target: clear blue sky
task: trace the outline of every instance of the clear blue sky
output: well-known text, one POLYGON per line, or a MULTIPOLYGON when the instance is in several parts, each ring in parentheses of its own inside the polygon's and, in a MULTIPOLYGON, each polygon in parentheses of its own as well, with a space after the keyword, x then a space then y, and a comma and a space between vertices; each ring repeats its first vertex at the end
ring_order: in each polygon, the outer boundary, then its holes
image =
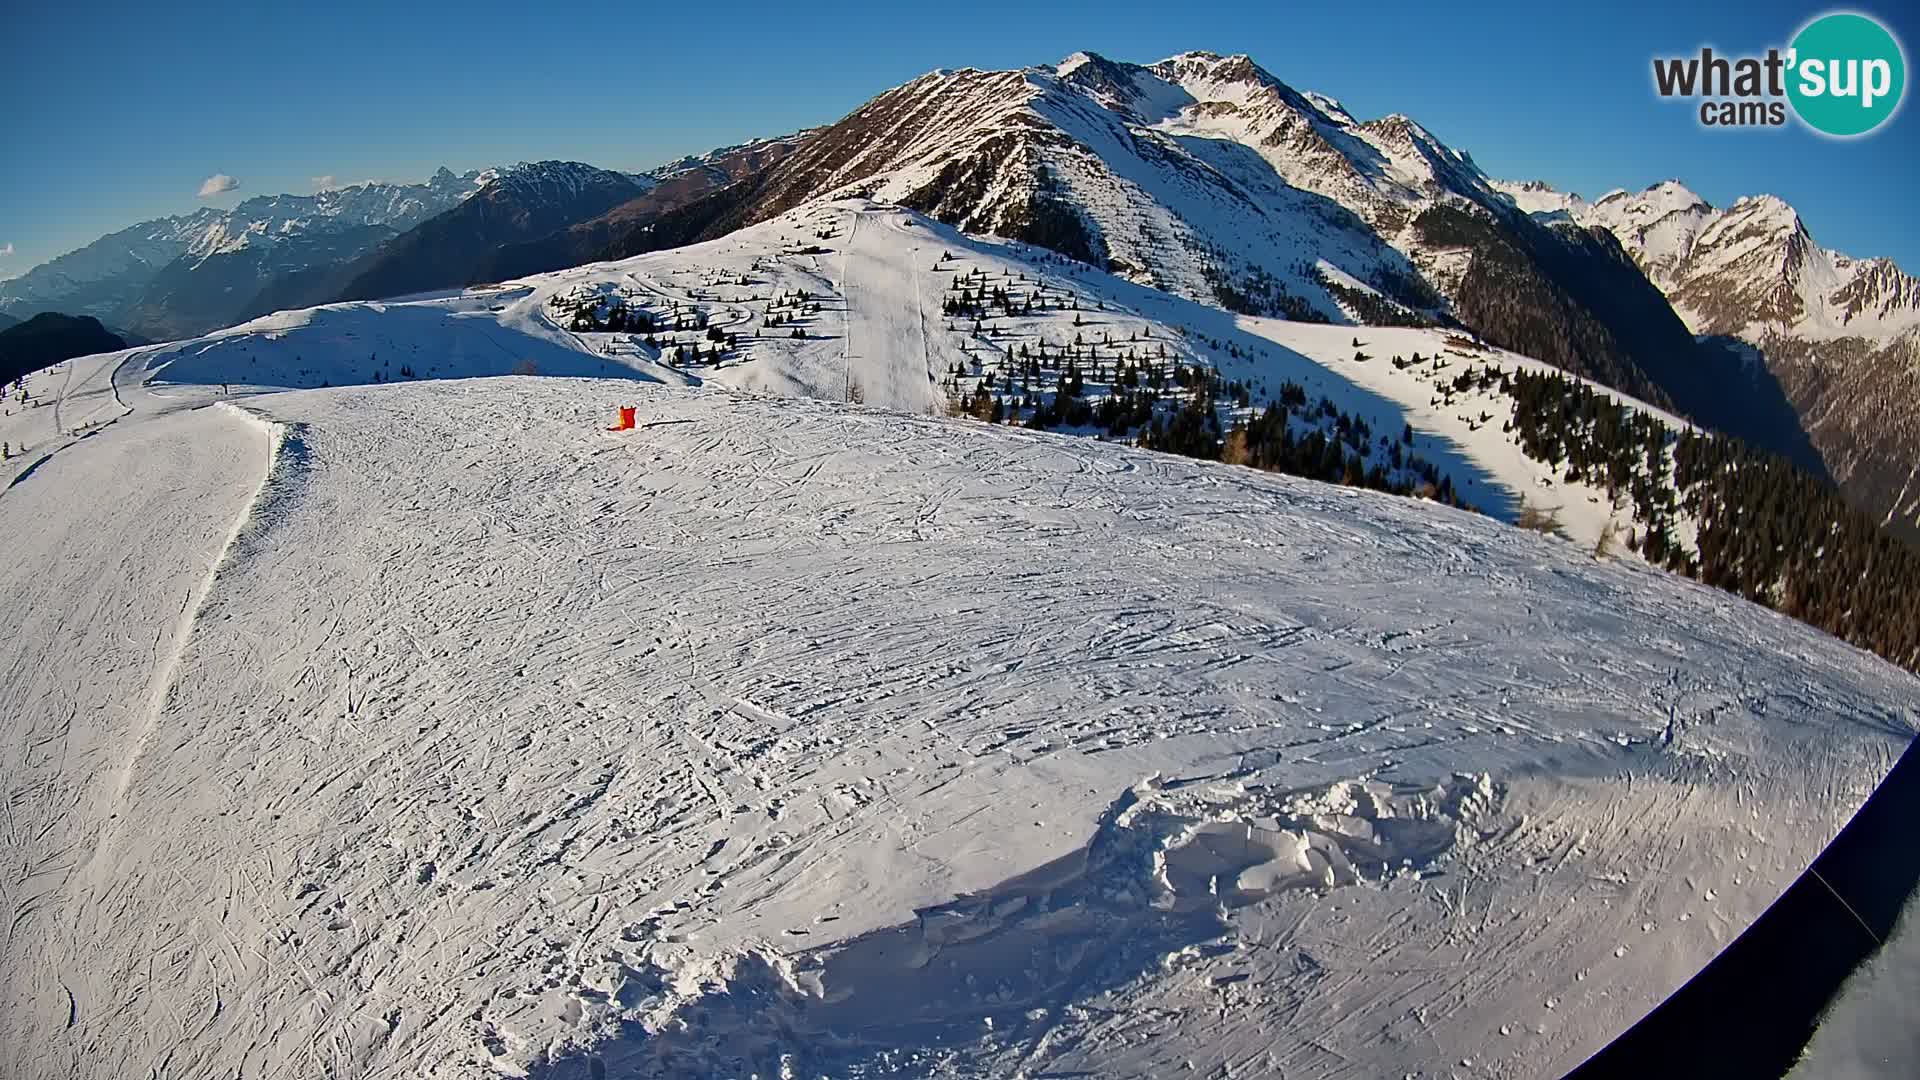
MULTIPOLYGON (((457 169, 555 157, 636 170, 696 150, 837 120, 873 94, 937 67, 1003 68, 1053 62, 1080 48, 1141 62, 1192 49, 1247 54, 1291 85, 1336 95, 1361 118, 1404 111, 1499 177, 1538 178, 1587 195, 1678 177, 1719 206, 1745 193, 1774 192, 1797 206, 1821 243, 1860 256, 1890 255, 1920 273, 1920 231, 1913 208, 1920 129, 1913 106, 1868 140, 1828 141, 1802 131, 1718 132, 1699 129, 1688 106, 1654 99, 1648 61, 1710 45, 1734 53, 1781 45, 1823 5, 1756 3, 1585 6, 1578 13, 1550 3, 1491 4, 1477 11, 1430 3, 1200 4, 835 5, 826 3, 543 6, 529 3, 244 5, 46 3, 0 4, 0 97, 6 108, 7 152, 0 170, 0 253, 1 278, 135 221, 263 193, 313 191, 315 177, 418 179, 443 163, 457 169), (209 201, 196 198, 203 180, 218 172, 239 178, 239 190, 209 201)), ((1912 57, 1920 48, 1920 15, 1906 4, 1857 6, 1891 24, 1912 57)))

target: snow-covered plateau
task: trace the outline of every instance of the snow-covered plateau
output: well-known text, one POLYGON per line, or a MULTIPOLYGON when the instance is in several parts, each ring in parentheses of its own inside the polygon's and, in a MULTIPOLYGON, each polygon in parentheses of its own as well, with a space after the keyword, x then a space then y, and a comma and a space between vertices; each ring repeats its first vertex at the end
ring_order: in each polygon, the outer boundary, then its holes
MULTIPOLYGON (((1546 489, 1473 405, 1440 406, 1418 370, 1350 356, 1468 349, 1439 331, 1310 326, 1234 317, 868 203, 803 210, 714 243, 449 295, 287 312, 201 339, 76 360, 32 376, 0 421, 13 458, 0 468, 0 605, 13 629, 0 678, 0 1074, 10 1077, 1554 1076, 1577 1064, 1687 980, 1806 869, 1920 731, 1920 680, 1804 625, 1640 563, 1433 503, 945 415, 949 373, 1016 341, 1123 335, 1256 385, 1303 381, 1452 468, 1500 513, 1546 489), (941 315, 942 281, 963 272, 1033 287, 1037 310, 975 335, 941 315), (660 320, 656 335, 573 330, 565 319, 618 298, 660 320), (704 336, 663 329, 695 318, 738 339, 718 366, 669 362, 704 336), (637 426, 606 431, 623 404, 637 426)), ((1475 347, 1451 362, 1532 363, 1475 347)))

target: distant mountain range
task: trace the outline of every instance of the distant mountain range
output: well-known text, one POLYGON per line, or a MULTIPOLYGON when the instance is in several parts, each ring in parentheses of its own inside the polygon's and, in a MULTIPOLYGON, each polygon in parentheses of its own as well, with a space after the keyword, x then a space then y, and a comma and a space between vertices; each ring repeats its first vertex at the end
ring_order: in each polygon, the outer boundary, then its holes
POLYGON ((1536 182, 1504 186, 1517 205, 1543 219, 1558 219, 1611 231, 1697 335, 1719 349, 1730 366, 1717 409, 1705 409, 1699 419, 1717 426, 1731 414, 1784 416, 1803 429, 1805 446, 1856 504, 1909 535, 1920 535, 1920 282, 1887 259, 1856 259, 1818 245, 1793 207, 1773 196, 1744 197, 1722 210, 1671 179, 1636 194, 1615 190, 1592 202, 1536 182))
POLYGON ((1404 114, 1361 121, 1331 97, 1290 87, 1245 57, 1192 52, 1143 66, 1081 52, 1056 65, 1006 71, 938 70, 878 95, 835 124, 626 175, 571 162, 544 162, 458 176, 443 170, 424 185, 369 185, 311 196, 279 196, 127 228, 0 286, 0 309, 19 317, 47 307, 86 313, 149 338, 200 332, 274 310, 499 280, 709 239, 815 200, 856 194, 905 205, 966 229, 1025 240, 1140 283, 1238 312, 1341 323, 1454 326, 1746 438, 1838 482, 1856 503, 1903 529, 1920 529, 1920 348, 1920 285, 1888 260, 1857 260, 1817 247, 1790 206, 1766 196, 1715 209, 1676 182, 1588 201, 1541 184, 1501 181, 1404 114))
POLYGON ((85 313, 145 339, 165 340, 199 334, 272 312, 342 300, 392 296, 558 268, 591 259, 611 236, 751 172, 785 153, 786 139, 736 146, 676 161, 646 174, 619 173, 575 162, 544 161, 457 175, 443 168, 423 184, 370 183, 313 194, 257 197, 226 211, 208 209, 130 226, 0 284, 0 311, 16 319, 51 310, 85 313))
POLYGON ((262 287, 249 316, 343 300, 392 297, 483 280, 475 274, 500 246, 538 237, 640 195, 653 185, 651 178, 610 171, 579 163, 549 161, 522 164, 484 174, 480 187, 454 205, 398 235, 385 237, 349 256, 277 276, 262 287))
POLYGON ((218 328, 260 313, 254 297, 276 276, 355 257, 454 206, 478 190, 490 176, 476 172, 458 175, 443 169, 422 184, 369 183, 304 195, 278 195, 249 198, 227 212, 209 208, 189 214, 147 221, 109 235, 0 284, 0 309, 18 318, 49 310, 88 315, 148 338, 167 339, 218 328))

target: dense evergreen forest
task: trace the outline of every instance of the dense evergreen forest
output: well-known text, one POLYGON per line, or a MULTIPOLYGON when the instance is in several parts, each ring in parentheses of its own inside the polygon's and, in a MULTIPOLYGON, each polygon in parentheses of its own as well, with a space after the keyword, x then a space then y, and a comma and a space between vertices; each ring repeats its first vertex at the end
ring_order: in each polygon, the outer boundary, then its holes
POLYGON ((1503 377, 1516 404, 1512 426, 1528 455, 1566 469, 1567 479, 1590 482, 1626 497, 1634 512, 1635 530, 1627 541, 1653 562, 1801 620, 1920 673, 1920 553, 1847 504, 1836 489, 1786 459, 1731 436, 1690 430, 1676 433, 1655 417, 1620 406, 1609 396, 1564 375, 1521 372, 1503 377), (1693 551, 1675 533, 1685 525, 1694 533, 1693 551))

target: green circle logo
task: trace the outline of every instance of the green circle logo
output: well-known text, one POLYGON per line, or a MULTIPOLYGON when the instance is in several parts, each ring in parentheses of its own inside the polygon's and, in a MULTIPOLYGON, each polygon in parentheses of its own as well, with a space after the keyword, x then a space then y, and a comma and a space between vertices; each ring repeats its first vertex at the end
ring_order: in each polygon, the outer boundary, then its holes
POLYGON ((1904 93, 1905 65, 1902 48, 1892 34, 1874 19, 1854 13, 1834 13, 1814 19, 1792 40, 1788 96, 1796 113, 1808 125, 1821 133, 1842 137, 1862 135, 1879 127, 1895 113, 1904 93))

